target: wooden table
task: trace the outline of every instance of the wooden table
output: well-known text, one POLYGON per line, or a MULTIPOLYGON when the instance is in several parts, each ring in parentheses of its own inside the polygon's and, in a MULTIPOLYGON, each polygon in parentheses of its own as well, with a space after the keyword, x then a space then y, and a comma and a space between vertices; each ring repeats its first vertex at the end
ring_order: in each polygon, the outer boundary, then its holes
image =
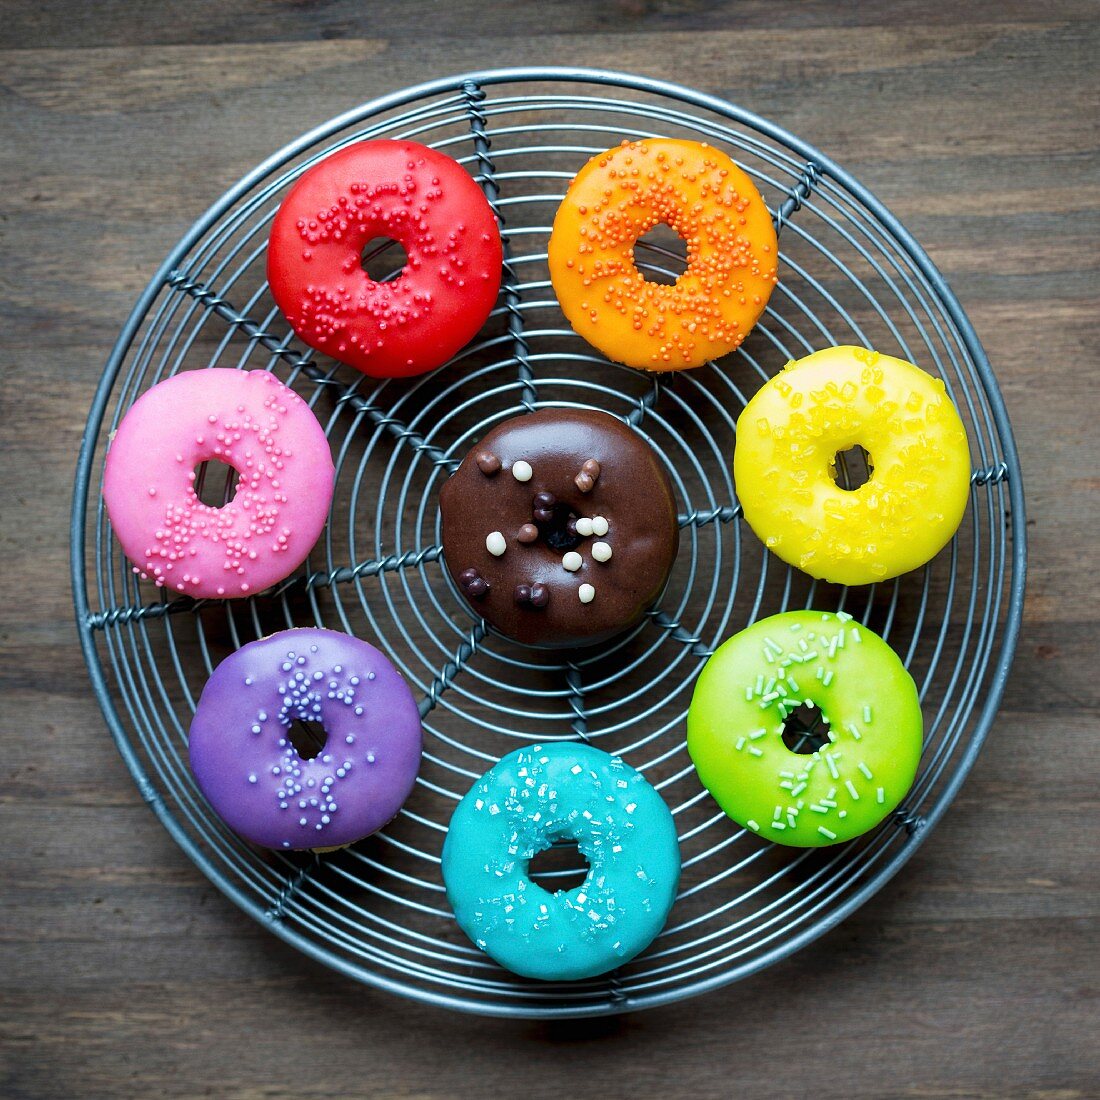
POLYGON ((7 565, 0 575, 4 780, 0 800, 0 1094, 7 1097, 493 1097, 521 1089, 544 1096, 1093 1097, 1100 1095, 1100 905, 1096 639, 1100 482, 1097 383, 1098 65, 1100 9, 1089 0, 824 3, 487 2, 242 0, 55 2, 8 0, 0 17, 0 228, 2 248, 2 533, 7 565), (755 979, 691 1002, 629 1018, 551 1027, 458 1017, 362 989, 307 961, 230 906, 191 865, 146 810, 107 734, 77 651, 67 577, 69 501, 78 440, 101 365, 134 298, 181 231, 234 179, 299 132, 361 100, 433 76, 498 64, 606 65, 691 83, 769 116, 822 148, 870 186, 916 234, 955 287, 989 352, 1010 409, 1026 473, 1032 562, 1024 631, 1004 705, 981 758, 953 808, 907 867, 869 906, 806 951, 755 979))

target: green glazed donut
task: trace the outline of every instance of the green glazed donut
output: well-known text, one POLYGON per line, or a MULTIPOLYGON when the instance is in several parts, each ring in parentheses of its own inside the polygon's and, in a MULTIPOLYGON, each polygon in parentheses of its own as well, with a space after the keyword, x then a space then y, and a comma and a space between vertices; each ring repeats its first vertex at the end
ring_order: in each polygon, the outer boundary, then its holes
POLYGON ((688 714, 688 749, 701 781, 728 817, 771 841, 798 847, 818 847, 849 840, 873 828, 898 806, 915 779, 922 747, 922 719, 916 685, 897 655, 884 640, 843 613, 797 610, 760 620, 724 643, 706 663, 697 682, 688 714), (828 724, 829 744, 809 754, 795 753, 783 741, 784 721, 802 703, 814 703, 828 724))

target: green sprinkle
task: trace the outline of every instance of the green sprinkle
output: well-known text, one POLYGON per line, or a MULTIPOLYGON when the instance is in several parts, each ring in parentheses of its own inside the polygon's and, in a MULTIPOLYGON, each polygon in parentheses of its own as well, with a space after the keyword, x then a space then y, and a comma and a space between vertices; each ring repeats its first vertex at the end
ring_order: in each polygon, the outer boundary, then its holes
POLYGON ((787 681, 788 685, 790 686, 791 690, 795 692, 799 691, 799 687, 797 683, 793 677, 789 677, 787 681))
POLYGON ((872 711, 870 705, 865 705, 863 709, 863 719, 866 724, 871 724, 872 720, 872 711))
POLYGON ((764 677, 763 674, 759 674, 757 678, 754 690, 754 695, 759 695, 763 694, 764 677))
POLYGON ((745 697, 746 701, 751 701, 754 696, 753 690, 751 686, 747 686, 745 690, 745 697))
POLYGON ((824 755, 830 774, 833 779, 839 779, 839 774, 833 756, 830 752, 826 751, 824 755))
POLYGON ((759 748, 750 745, 749 750, 750 754, 756 757, 760 757, 763 756, 763 752, 759 748))
POLYGON ((838 611, 835 616, 840 622, 844 623, 852 620, 853 616, 845 611, 838 611))
POLYGON ((827 814, 829 811, 827 807, 821 805, 810 803, 809 809, 815 812, 822 814, 827 814))
POLYGON ((860 797, 855 787, 850 779, 845 779, 845 785, 853 800, 859 800, 860 797))
POLYGON ((816 679, 821 680, 824 674, 824 667, 818 664, 816 672, 816 679))
POLYGON ((792 797, 796 797, 804 791, 808 785, 805 781, 801 781, 791 792, 792 797))
POLYGON ((792 812, 788 811, 787 819, 789 825, 792 829, 797 827, 797 821, 795 816, 792 812))
POLYGON ((804 638, 798 640, 799 649, 803 652, 806 652, 808 649, 808 645, 807 640, 804 638))
MULTIPOLYGON (((859 630, 853 626, 850 631, 853 641, 857 643, 861 643, 862 639, 859 630)), ((843 641, 839 644, 843 645, 843 641)))
POLYGON ((776 805, 773 814, 773 820, 779 820, 782 815, 783 811, 782 805, 776 805))
POLYGON ((873 779, 873 775, 867 765, 862 761, 860 761, 857 766, 866 779, 870 780, 873 779))
POLYGON ((759 824, 753 819, 749 819, 746 824, 751 829, 755 831, 759 831, 759 824))
POLYGON ((885 797, 884 788, 880 786, 877 789, 877 801, 881 804, 885 802, 885 797))
MULTIPOLYGON (((768 680, 766 684, 762 684, 761 690, 758 690, 757 694, 764 694, 772 692, 776 683, 776 678, 773 677, 768 680)), ((762 676, 759 678, 762 683, 763 678, 762 676)))
POLYGON ((764 705, 768 704, 776 699, 780 698, 780 692, 776 691, 770 691, 762 696, 761 703, 764 705))
POLYGON ((823 686, 828 687, 832 681, 833 677, 833 670, 829 669, 824 675, 823 680, 823 686))
POLYGON ((821 799, 820 801, 823 806, 830 808, 836 808, 838 804, 830 798, 831 799, 821 799))
POLYGON ((785 830, 788 826, 781 821, 775 820, 771 824, 771 828, 778 830, 785 830))
MULTIPOLYGON (((845 644, 845 636, 844 632, 842 632, 836 635, 837 645, 838 648, 844 648, 845 644)), ((855 633, 854 628, 853 629, 853 633, 855 633)))
POLYGON ((857 726, 853 723, 846 723, 845 727, 852 735, 856 741, 861 741, 862 736, 857 726))
POLYGON ((802 625, 799 621, 791 624, 789 628, 791 632, 797 632, 802 629, 802 625))
POLYGON ((817 659, 818 655, 818 650, 812 650, 804 654, 802 658, 803 664, 811 661, 817 659))
POLYGON ((749 739, 755 741, 767 735, 767 729, 763 727, 750 732, 749 739))
POLYGON ((789 780, 783 780, 778 784, 780 789, 784 789, 792 792, 793 797, 793 783, 789 780))
POLYGON ((744 745, 746 740, 744 736, 742 736, 737 739, 735 746, 736 751, 741 751, 744 745))
POLYGON ((835 840, 837 834, 824 826, 819 826, 817 831, 830 840, 835 840))

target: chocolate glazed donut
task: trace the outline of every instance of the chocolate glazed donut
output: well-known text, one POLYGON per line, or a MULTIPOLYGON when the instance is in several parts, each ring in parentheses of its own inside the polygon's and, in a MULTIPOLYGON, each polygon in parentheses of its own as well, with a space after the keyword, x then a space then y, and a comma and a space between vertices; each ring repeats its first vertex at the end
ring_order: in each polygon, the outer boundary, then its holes
POLYGON ((497 426, 473 448, 441 490, 442 540, 447 570, 475 612, 501 633, 527 645, 547 647, 591 646, 635 624, 663 591, 678 548, 678 520, 672 486, 653 449, 620 419, 598 411, 547 409, 513 418, 497 426))

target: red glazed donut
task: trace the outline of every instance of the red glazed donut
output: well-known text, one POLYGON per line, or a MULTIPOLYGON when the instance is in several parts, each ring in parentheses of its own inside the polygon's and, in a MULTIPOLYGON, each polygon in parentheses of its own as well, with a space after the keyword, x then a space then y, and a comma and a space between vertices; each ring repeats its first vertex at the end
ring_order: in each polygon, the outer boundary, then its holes
POLYGON ((502 249, 496 218, 476 182, 455 160, 430 148, 408 141, 377 140, 353 144, 324 159, 301 176, 284 200, 273 221, 268 247, 267 274, 273 297, 297 335, 310 346, 375 377, 408 377, 440 366, 470 340, 486 320, 496 300, 501 279, 502 249), (408 254, 405 268, 396 280, 376 283, 362 267, 363 246, 379 236, 397 240, 408 254))

